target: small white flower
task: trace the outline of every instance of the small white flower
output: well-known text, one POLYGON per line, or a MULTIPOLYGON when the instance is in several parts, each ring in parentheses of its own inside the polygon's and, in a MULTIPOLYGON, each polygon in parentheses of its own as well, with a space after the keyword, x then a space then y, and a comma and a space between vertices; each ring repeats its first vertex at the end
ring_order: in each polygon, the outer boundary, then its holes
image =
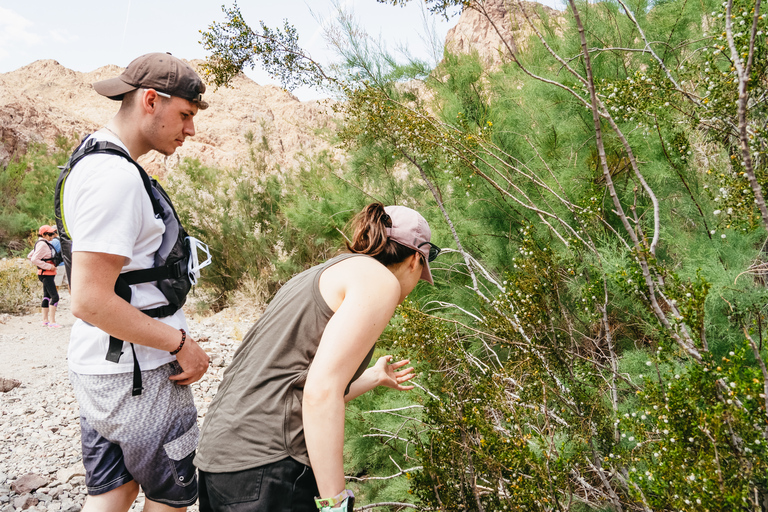
POLYGON ((726 234, 721 234, 721 239, 725 239, 727 237, 726 234))
POLYGON ((652 362, 651 361, 647 361, 646 364, 646 366, 651 366, 652 364, 652 362))
POLYGON ((721 212, 721 210, 717 209, 719 210, 715 210, 714 209, 713 214, 716 216, 720 214, 721 212))

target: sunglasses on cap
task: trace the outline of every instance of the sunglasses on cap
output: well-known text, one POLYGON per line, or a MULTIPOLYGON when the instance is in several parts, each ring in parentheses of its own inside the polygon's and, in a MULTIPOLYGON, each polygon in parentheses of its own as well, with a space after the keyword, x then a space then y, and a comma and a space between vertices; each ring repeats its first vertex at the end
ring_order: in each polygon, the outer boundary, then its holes
POLYGON ((424 242, 418 246, 418 250, 423 246, 428 244, 430 246, 427 261, 431 262, 435 260, 441 251, 439 247, 434 244, 430 242, 424 242))

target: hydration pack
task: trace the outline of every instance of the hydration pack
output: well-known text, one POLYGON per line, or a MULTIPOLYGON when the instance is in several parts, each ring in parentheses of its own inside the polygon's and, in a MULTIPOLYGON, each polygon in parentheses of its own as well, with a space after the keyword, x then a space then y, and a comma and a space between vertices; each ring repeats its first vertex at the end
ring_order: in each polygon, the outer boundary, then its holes
POLYGON ((51 251, 52 256, 48 258, 42 258, 42 261, 47 262, 56 266, 62 263, 63 259, 62 254, 56 250, 54 246, 46 240, 40 238, 35 244, 34 248, 28 255, 28 259, 30 259, 36 248, 38 243, 42 241, 42 242, 46 243, 51 251))
MULTIPOLYGON (((65 166, 60 167, 61 172, 56 184, 55 199, 55 215, 62 248, 61 252, 70 284, 71 282, 71 256, 72 241, 63 212, 63 194, 66 181, 75 165, 84 157, 94 154, 112 154, 126 159, 136 167, 152 204, 155 217, 164 221, 165 231, 152 268, 129 271, 120 274, 115 284, 115 294, 130 303, 132 293, 129 285, 153 282, 170 304, 141 311, 150 317, 159 318, 174 315, 184 304, 188 293, 199 277, 199 270, 211 262, 207 246, 187 234, 181 223, 169 197, 157 181, 149 177, 145 170, 120 146, 108 141, 99 141, 88 137, 74 152, 65 166), (209 257, 202 263, 198 262, 197 249, 203 250, 209 257)), ((122 354, 123 341, 110 336, 110 344, 106 359, 117 364, 122 354)), ((134 383, 133 396, 141 394, 141 382, 140 369, 134 352, 134 383)))

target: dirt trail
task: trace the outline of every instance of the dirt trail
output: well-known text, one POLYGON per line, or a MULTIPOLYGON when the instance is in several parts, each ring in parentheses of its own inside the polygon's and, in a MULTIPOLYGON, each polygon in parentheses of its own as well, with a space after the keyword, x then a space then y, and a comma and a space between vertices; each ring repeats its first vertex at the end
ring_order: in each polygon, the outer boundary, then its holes
POLYGON ((60 297, 60 306, 57 311, 57 322, 63 328, 50 328, 42 326, 42 318, 39 308, 33 313, 21 316, 3 315, 0 321, 0 377, 17 379, 28 385, 39 384, 45 388, 55 379, 51 374, 67 373, 67 363, 66 359, 70 330, 75 320, 70 311, 70 297, 66 290, 59 290, 60 297))
MULTIPOLYGON (((21 316, 0 315, 0 377, 20 381, 21 385, 6 393, 0 393, 0 512, 12 512, 23 509, 33 512, 79 512, 85 499, 84 471, 81 463, 79 413, 68 376, 67 350, 71 328, 75 320, 70 311, 70 297, 66 290, 59 290, 61 298, 56 320, 63 328, 50 328, 42 326, 40 310, 21 316), (35 490, 20 493, 15 491, 21 478, 31 473, 43 480, 44 484, 35 490)), ((234 312, 225 311, 211 317, 199 318, 186 311, 190 335, 211 355, 212 365, 203 378, 192 385, 200 424, 217 389, 223 372, 253 319, 240 319, 234 312)), ((143 507, 143 494, 130 510, 139 512, 143 507)), ((198 508, 194 505, 188 509, 193 512, 198 508)))

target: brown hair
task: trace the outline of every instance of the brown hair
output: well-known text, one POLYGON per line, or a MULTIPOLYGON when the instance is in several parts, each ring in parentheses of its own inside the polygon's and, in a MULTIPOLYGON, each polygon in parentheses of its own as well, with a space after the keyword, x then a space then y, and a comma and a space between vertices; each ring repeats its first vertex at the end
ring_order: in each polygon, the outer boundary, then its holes
POLYGON ((371 256, 384 265, 389 266, 400 263, 418 251, 400 244, 388 238, 386 228, 392 228, 391 218, 386 212, 383 204, 377 202, 370 204, 354 217, 353 221, 354 233, 350 244, 349 240, 346 244, 349 251, 359 254, 363 254, 371 256))

